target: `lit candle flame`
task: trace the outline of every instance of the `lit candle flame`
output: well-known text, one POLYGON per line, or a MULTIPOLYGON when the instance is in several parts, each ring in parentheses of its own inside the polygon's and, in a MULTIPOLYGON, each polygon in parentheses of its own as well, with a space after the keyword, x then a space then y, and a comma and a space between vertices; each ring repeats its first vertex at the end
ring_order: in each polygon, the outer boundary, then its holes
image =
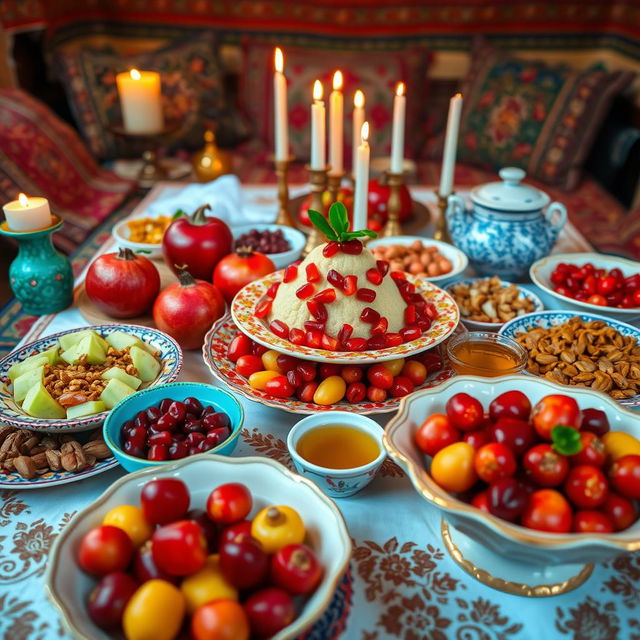
POLYGON ((19 200, 21 206, 26 207, 27 207, 29 203, 29 199, 28 198, 24 193, 20 193, 18 196, 18 200, 19 200))
POLYGON ((361 108, 364 106, 365 102, 365 98, 364 94, 361 90, 357 90, 355 93, 354 98, 354 106, 357 108, 361 108))
POLYGON ((396 94, 397 96, 401 96, 405 94, 405 85, 403 82, 399 82, 396 89, 396 94))
POLYGON ((368 141, 369 133, 369 123, 366 121, 362 124, 361 133, 362 142, 365 143, 368 141))
POLYGON ((341 89, 343 84, 343 76, 341 71, 337 70, 334 74, 333 79, 333 90, 337 90, 336 91, 341 89))
POLYGON ((274 56, 275 70, 276 72, 281 73, 283 72, 284 62, 282 50, 278 47, 276 47, 274 56))
POLYGON ((135 80, 139 80, 141 79, 141 75, 139 71, 136 69, 134 68, 130 70, 130 74, 131 78, 135 80))
POLYGON ((463 97, 461 93, 457 92, 459 93, 456 93, 454 97, 458 98, 462 98, 463 97))
POLYGON ((314 101, 318 101, 322 100, 323 94, 323 88, 321 83, 318 79, 314 82, 313 91, 313 97, 314 101))

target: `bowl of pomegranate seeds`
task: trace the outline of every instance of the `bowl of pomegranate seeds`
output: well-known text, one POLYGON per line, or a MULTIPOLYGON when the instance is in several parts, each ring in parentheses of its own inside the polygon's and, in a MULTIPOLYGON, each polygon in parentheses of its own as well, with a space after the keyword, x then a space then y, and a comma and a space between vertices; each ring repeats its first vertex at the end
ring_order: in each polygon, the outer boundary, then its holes
POLYGON ((594 253, 576 253, 572 254, 560 254, 548 256, 534 263, 530 269, 530 277, 544 292, 562 301, 563 305, 571 309, 587 310, 625 321, 640 317, 640 263, 616 256, 594 253))

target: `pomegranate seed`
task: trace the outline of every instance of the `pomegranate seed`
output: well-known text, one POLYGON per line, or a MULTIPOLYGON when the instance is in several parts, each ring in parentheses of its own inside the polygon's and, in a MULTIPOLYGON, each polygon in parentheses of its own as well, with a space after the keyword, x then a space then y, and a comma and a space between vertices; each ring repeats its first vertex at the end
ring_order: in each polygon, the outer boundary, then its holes
POLYGON ((367 341, 365 338, 351 338, 345 342, 345 346, 348 351, 361 351, 365 349, 367 341))
POLYGON ((324 304, 331 303, 336 300, 336 293, 335 289, 331 288, 327 288, 317 294, 313 298, 313 300, 324 304))
POLYGON ((305 334, 302 330, 295 328, 291 328, 289 336, 289 340, 294 344, 299 345, 303 345, 305 342, 305 334))
POLYGON ((286 267, 285 272, 283 278, 283 282, 286 283, 290 282, 296 279, 297 275, 297 270, 298 272, 297 266, 293 264, 286 267))
POLYGON ((322 336, 322 332, 313 330, 314 331, 307 331, 305 338, 306 345, 311 348, 320 348, 321 344, 322 336))
POLYGON ((271 322, 269 327, 272 332, 279 337, 284 339, 288 339, 289 335, 289 329, 286 323, 276 319, 271 322))
POLYGON ((385 260, 377 260, 376 262, 376 266, 379 272, 384 276, 388 273, 389 269, 389 262, 385 260))
POLYGON ((372 268, 366 271, 366 277, 368 281, 375 285, 380 285, 382 281, 383 277, 381 273, 375 268, 372 268))
POLYGON ((371 330, 371 335, 386 334, 388 327, 388 321, 385 317, 381 317, 376 323, 372 325, 371 330))
POLYGON ((372 337, 367 340, 367 348, 374 350, 381 349, 386 347, 386 338, 385 334, 379 334, 372 337))
POLYGON ((416 309, 416 313, 419 315, 423 315, 425 311, 427 302, 420 296, 419 295, 420 299, 418 300, 412 301, 412 303, 415 307, 416 309))
POLYGON ((339 289, 343 289, 344 285, 344 277, 340 273, 335 270, 331 269, 326 275, 327 281, 335 287, 339 289))
POLYGON ((428 318, 432 320, 434 320, 438 317, 438 313, 436 308, 434 304, 432 303, 427 303, 425 312, 428 318))
POLYGON ((327 350, 333 351, 337 350, 338 345, 338 341, 334 338, 324 333, 321 340, 322 347, 327 350))
POLYGON ((295 388, 300 387, 304 382, 302 376, 295 370, 290 370, 286 373, 286 377, 289 383, 295 388))
POLYGON ((418 338, 423 334, 420 328, 416 326, 403 327, 400 331, 400 335, 403 342, 408 342, 414 340, 418 338))
POLYGON ((331 241, 324 246, 322 252, 324 257, 328 258, 334 256, 338 252, 339 248, 339 244, 335 241, 331 241))
POLYGON ((360 315, 360 319, 364 322, 370 323, 372 324, 377 322, 380 318, 380 314, 373 309, 369 307, 365 307, 360 315))
POLYGON ((422 318, 418 320, 416 324, 423 332, 427 330, 431 327, 432 321, 428 318, 422 318))
POLYGON ((267 298, 271 298, 272 299, 275 297, 279 287, 281 283, 279 282, 274 282, 267 290, 266 294, 265 294, 267 298))
POLYGON ((350 325, 345 323, 342 327, 338 334, 338 340, 341 344, 345 344, 351 336, 353 332, 353 327, 350 325))
POLYGON ((406 298, 411 295, 415 294, 415 284, 408 282, 404 282, 399 286, 399 290, 402 296, 406 298))
POLYGON ((390 277, 398 284, 406 280, 406 274, 402 271, 393 271, 390 273, 390 277))
POLYGON ((358 239, 352 239, 347 241, 340 243, 339 247, 342 252, 346 254, 355 255, 360 255, 363 250, 363 245, 358 239))
POLYGON ((400 333, 386 333, 386 343, 387 347, 393 347, 398 346, 403 343, 403 339, 400 333))
POLYGON ((357 299, 365 302, 369 302, 369 303, 374 301, 376 297, 376 293, 374 290, 367 288, 361 288, 357 290, 356 295, 357 299))
POLYGON ((324 333, 325 326, 325 322, 309 321, 304 322, 304 327, 306 331, 312 331, 316 330, 324 333))
POLYGON ((316 282, 321 279, 321 275, 317 267, 314 263, 311 263, 306 266, 306 271, 307 281, 311 283, 312 282, 316 282))
POLYGON ((404 319, 405 325, 410 325, 416 323, 417 313, 416 306, 412 304, 406 307, 404 313, 404 319))
POLYGON ((272 299, 267 299, 262 301, 257 305, 254 313, 257 318, 262 318, 266 317, 269 313, 271 309, 272 305, 272 299))
POLYGON ((300 375, 304 381, 309 382, 314 380, 316 376, 316 364, 309 362, 301 362, 296 366, 296 370, 300 375))
POLYGON ((315 300, 307 301, 307 306, 310 312, 315 319, 321 322, 326 322, 328 318, 326 307, 322 303, 315 300))
POLYGON ((310 283, 306 283, 298 288, 296 291, 296 295, 299 299, 303 300, 310 297, 315 291, 315 285, 310 283))
POLYGON ((344 277, 343 291, 345 295, 349 296, 353 295, 356 291, 357 287, 357 276, 353 275, 349 275, 344 277))

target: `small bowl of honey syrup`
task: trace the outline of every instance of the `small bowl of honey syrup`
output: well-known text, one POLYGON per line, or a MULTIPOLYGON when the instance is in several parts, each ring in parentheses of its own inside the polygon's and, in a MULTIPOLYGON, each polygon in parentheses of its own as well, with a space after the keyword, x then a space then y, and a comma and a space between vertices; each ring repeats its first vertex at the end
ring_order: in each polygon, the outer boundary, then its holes
POLYGON ((528 356, 527 352, 519 343, 504 335, 488 332, 468 332, 454 336, 447 344, 447 354, 450 360, 452 368, 460 375, 473 375, 487 377, 495 377, 520 373, 527 364, 528 356))
POLYGON ((298 473, 312 480, 329 496, 335 498, 348 497, 359 491, 371 482, 386 456, 382 441, 384 430, 372 419, 346 411, 333 411, 306 417, 297 423, 289 433, 287 441, 288 450, 298 473))

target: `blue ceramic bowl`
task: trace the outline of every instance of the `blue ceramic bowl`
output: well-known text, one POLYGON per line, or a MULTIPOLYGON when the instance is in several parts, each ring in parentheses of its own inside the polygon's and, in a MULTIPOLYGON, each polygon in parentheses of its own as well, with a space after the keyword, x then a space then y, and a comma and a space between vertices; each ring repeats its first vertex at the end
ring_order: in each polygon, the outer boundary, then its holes
POLYGON ((104 439, 118 461, 127 471, 132 472, 151 467, 160 466, 170 461, 152 461, 132 456, 124 452, 121 447, 121 427, 126 421, 133 420, 138 412, 157 405, 165 398, 182 401, 189 397, 195 397, 205 406, 210 405, 229 416, 231 423, 231 434, 227 440, 208 452, 223 455, 229 455, 234 451, 244 420, 244 413, 241 404, 232 394, 208 384, 193 382, 177 382, 156 386, 136 392, 118 403, 111 411, 104 423, 103 430, 104 439))

